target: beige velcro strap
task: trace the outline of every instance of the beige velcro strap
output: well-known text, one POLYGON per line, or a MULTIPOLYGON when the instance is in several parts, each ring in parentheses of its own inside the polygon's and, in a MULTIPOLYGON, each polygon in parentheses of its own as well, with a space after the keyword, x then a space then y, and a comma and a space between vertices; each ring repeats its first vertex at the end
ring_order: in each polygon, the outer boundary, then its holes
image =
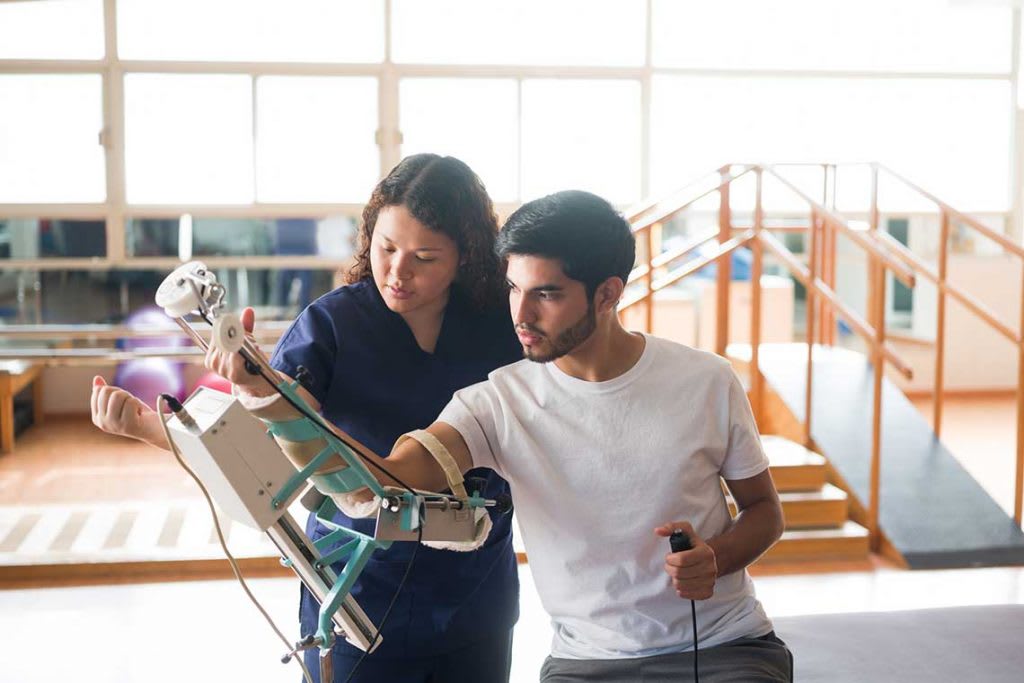
POLYGON ((405 439, 410 438, 416 441, 426 449, 434 458, 444 472, 452 492, 459 498, 467 499, 468 495, 464 486, 464 478, 455 460, 443 443, 427 430, 414 430, 400 436, 396 442, 396 449, 405 439))

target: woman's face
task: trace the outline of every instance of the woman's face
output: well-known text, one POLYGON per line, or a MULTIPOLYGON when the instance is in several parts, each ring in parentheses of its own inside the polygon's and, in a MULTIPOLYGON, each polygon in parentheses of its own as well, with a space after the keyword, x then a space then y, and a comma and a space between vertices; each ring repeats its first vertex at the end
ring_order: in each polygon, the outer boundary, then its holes
POLYGON ((387 306, 396 313, 403 314, 434 306, 444 307, 449 289, 456 276, 459 264, 459 254, 455 242, 446 235, 431 230, 418 220, 403 206, 386 206, 379 211, 371 242, 370 259, 373 278, 387 306))

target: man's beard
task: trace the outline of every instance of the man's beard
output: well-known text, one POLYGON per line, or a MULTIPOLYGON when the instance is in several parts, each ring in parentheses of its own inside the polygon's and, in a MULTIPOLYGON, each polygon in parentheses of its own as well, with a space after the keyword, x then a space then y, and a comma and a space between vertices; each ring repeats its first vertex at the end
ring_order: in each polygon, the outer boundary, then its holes
POLYGON ((551 362, 569 353, 589 338, 596 328, 596 312, 592 301, 588 306, 587 312, 576 322, 563 331, 554 339, 550 343, 550 350, 544 353, 524 346, 524 356, 529 360, 540 363, 551 362))

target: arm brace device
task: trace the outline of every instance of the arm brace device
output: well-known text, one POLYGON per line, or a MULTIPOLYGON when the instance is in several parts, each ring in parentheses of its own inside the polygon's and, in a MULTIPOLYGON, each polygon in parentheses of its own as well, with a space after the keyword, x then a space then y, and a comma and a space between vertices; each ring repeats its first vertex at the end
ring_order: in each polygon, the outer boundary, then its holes
MULTIPOLYGON (((313 462, 317 463, 310 477, 315 487, 328 495, 342 512, 353 519, 373 516, 386 505, 388 500, 405 492, 397 487, 384 487, 382 491, 370 490, 368 485, 350 489, 351 479, 342 475, 350 465, 340 457, 324 458, 320 457, 328 448, 328 442, 320 432, 312 432, 303 426, 309 419, 304 417, 280 395, 276 394, 266 397, 254 397, 234 390, 235 394, 246 409, 264 422, 283 452, 299 471, 309 468, 313 462)), ((471 498, 466 490, 463 476, 455 460, 446 447, 432 434, 425 430, 415 430, 398 437, 395 448, 407 439, 413 439, 432 455, 445 474, 450 490, 458 499, 467 500, 471 498)), ((472 551, 484 544, 492 526, 491 520, 484 507, 472 507, 473 529, 472 538, 464 540, 424 540, 424 544, 432 548, 459 551, 472 551)), ((474 497, 479 497, 481 492, 474 492, 474 497)))

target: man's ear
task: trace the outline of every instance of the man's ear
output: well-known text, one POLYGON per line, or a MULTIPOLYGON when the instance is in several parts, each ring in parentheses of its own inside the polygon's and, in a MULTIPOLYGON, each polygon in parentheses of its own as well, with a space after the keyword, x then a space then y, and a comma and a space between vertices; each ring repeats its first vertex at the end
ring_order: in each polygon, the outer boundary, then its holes
POLYGON ((614 313, 619 302, 623 294, 625 286, 624 282, 618 277, 610 277, 599 284, 595 291, 594 298, 595 309, 597 313, 604 313, 610 311, 614 313))

